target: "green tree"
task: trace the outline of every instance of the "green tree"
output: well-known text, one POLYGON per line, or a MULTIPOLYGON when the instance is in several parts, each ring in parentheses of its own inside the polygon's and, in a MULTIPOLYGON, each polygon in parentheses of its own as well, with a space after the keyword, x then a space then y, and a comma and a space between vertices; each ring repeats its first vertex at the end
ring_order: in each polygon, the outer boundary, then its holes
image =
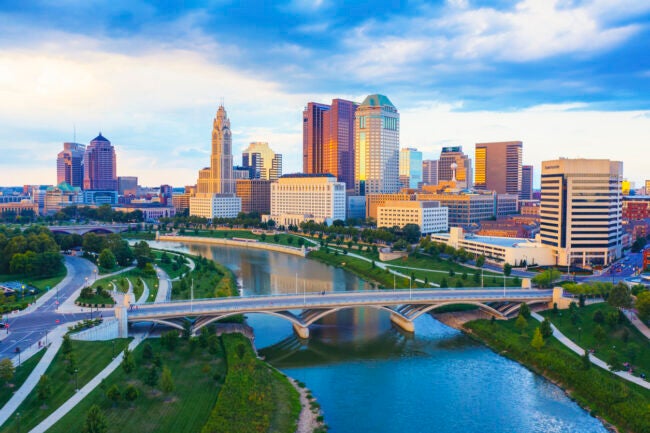
POLYGON ((40 401, 43 402, 48 399, 51 394, 51 386, 49 378, 47 375, 42 375, 39 380, 37 387, 37 396, 40 401))
POLYGON ((542 334, 539 327, 537 327, 534 332, 534 333, 533 337, 531 341, 531 345, 534 349, 538 351, 542 349, 542 348, 545 344, 542 334))
POLYGON ((104 415, 98 405, 93 405, 89 410, 86 417, 83 428, 82 433, 108 433, 108 425, 104 415))
POLYGON ((149 386, 153 388, 158 384, 159 375, 158 368, 154 366, 151 366, 147 371, 144 379, 144 383, 149 386))
POLYGON ((487 258, 483 255, 481 255, 477 257, 476 262, 476 266, 479 267, 483 267, 485 263, 486 259, 487 258))
POLYGON ((517 318, 515 322, 515 326, 522 334, 526 328, 527 328, 528 324, 525 318, 520 313, 517 318))
POLYGON ((179 340, 179 336, 177 331, 172 330, 165 333, 161 336, 161 344, 168 350, 173 352, 176 348, 179 340))
POLYGON ((5 384, 9 382, 13 379, 15 372, 15 368, 13 364, 9 358, 3 358, 0 362, 0 378, 5 384))
POLYGON ((116 259, 114 254, 108 249, 103 249, 99 256, 98 261, 100 267, 106 269, 113 269, 116 265, 116 259))
POLYGON ((541 324, 540 326, 540 330, 544 339, 546 339, 550 338, 553 334, 553 332, 550 321, 548 319, 544 319, 541 324))
POLYGON ((129 374, 134 370, 135 366, 135 362, 133 358, 132 352, 130 351, 128 347, 124 349, 121 365, 122 368, 126 374, 129 374))
POLYGON ((635 307, 641 317, 645 320, 650 319, 650 291, 645 291, 638 294, 635 303, 635 307))
POLYGON ((512 271, 512 265, 509 263, 505 263, 503 267, 503 272, 505 276, 510 276, 512 271))
POLYGON ((440 288, 448 288, 448 284, 447 279, 443 277, 440 282, 440 288))
POLYGON ((71 339, 70 337, 67 333, 63 338, 61 348, 62 353, 65 355, 69 354, 73 349, 71 339))
POLYGON ((589 353, 586 349, 582 357, 582 368, 585 370, 589 370, 591 367, 591 362, 589 357, 589 353))
POLYGON ((628 308, 632 306, 632 298, 630 292, 630 290, 627 285, 621 282, 614 286, 611 291, 606 301, 612 306, 618 308, 628 308))
POLYGON ((595 339, 601 342, 606 338, 606 334, 605 331, 602 326, 598 325, 597 325, 594 330, 594 332, 593 334, 595 339))
POLYGON ((143 345, 142 359, 146 361, 152 360, 154 355, 153 349, 150 343, 145 343, 144 347, 143 345))
POLYGON ((533 278, 531 281, 541 287, 545 288, 552 287, 554 282, 559 278, 560 278, 561 274, 558 270, 553 269, 549 269, 540 273, 533 278))
POLYGON ((200 347, 205 348, 208 346, 208 339, 210 335, 210 332, 208 327, 202 327, 198 338, 200 347))
POLYGON ((595 323, 602 324, 605 322, 605 316, 602 310, 596 310, 593 315, 592 319, 595 323))
POLYGON ((109 400, 113 403, 113 406, 117 405, 122 396, 117 384, 114 384, 106 391, 106 395, 109 400))
POLYGON ((126 387, 126 388, 124 392, 124 398, 127 402, 131 402, 135 401, 138 397, 139 393, 138 389, 134 386, 130 384, 126 387))
POLYGON ((161 390, 166 393, 169 393, 173 391, 175 386, 174 387, 174 382, 172 376, 171 370, 168 367, 164 366, 162 370, 161 381, 161 390))
POLYGON ((402 232, 405 240, 410 244, 417 243, 421 236, 421 231, 419 225, 415 224, 407 224, 403 227, 402 232))
POLYGON ((455 275, 455 273, 452 267, 451 270, 450 268, 448 274, 450 277, 454 277, 455 275))
POLYGON ((519 314, 523 316, 527 319, 531 317, 531 313, 529 305, 524 302, 523 304, 522 302, 519 312, 519 314))

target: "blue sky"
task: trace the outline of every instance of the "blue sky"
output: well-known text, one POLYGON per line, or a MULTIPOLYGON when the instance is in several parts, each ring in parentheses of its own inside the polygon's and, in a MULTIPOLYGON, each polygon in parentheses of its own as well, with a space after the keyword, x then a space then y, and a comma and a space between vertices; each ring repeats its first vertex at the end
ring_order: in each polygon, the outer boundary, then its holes
POLYGON ((249 141, 266 141, 284 156, 286 173, 301 167, 301 109, 310 100, 325 102, 336 96, 360 101, 369 93, 386 93, 401 112, 401 145, 419 148, 434 159, 443 145, 461 145, 472 155, 476 141, 523 140, 525 161, 539 168, 541 160, 563 156, 623 159, 626 176, 638 183, 650 175, 644 164, 650 153, 650 2, 637 0, 561 0, 401 2, 359 1, 349 4, 328 1, 256 2, 200 1, 65 1, 0 1, 0 112, 0 151, 0 184, 55 183, 54 161, 63 141, 72 141, 75 127, 77 141, 86 143, 101 130, 118 149, 118 175, 139 175, 142 184, 194 184, 197 170, 208 163, 211 120, 222 97, 232 122, 236 157, 249 141))

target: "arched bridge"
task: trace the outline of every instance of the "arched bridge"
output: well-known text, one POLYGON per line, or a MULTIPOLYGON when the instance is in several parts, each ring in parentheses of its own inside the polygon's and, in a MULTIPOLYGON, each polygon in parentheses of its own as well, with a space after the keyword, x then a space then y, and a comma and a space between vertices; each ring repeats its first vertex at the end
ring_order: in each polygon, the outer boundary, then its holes
POLYGON ((83 235, 90 232, 101 234, 118 233, 128 231, 130 224, 107 224, 105 225, 97 224, 95 225, 80 225, 48 226, 49 230, 54 233, 75 234, 83 235))
POLYGON ((498 318, 504 318, 518 310, 523 303, 534 304, 558 302, 562 295, 562 289, 544 290, 519 289, 511 290, 480 289, 482 288, 457 290, 394 290, 315 293, 235 298, 210 299, 139 305, 136 309, 119 308, 116 314, 122 323, 121 329, 126 332, 127 323, 151 322, 182 329, 185 321, 189 318, 193 318, 192 329, 194 334, 203 327, 215 321, 239 314, 262 313, 282 318, 291 322, 295 331, 301 338, 309 337, 309 326, 320 319, 339 310, 351 308, 368 307, 388 311, 393 322, 407 331, 414 332, 413 320, 425 313, 446 305, 465 304, 473 305, 498 318))

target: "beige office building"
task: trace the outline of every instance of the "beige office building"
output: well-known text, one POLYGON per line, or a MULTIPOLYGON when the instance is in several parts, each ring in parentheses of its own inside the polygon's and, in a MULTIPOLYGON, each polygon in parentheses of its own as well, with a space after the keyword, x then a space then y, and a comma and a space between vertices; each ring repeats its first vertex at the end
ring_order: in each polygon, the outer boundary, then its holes
POLYGON ((622 255, 622 182, 623 166, 622 162, 599 159, 560 159, 542 162, 541 183, 541 224, 540 228, 541 242, 552 249, 557 265, 562 266, 573 265, 581 267, 608 264, 622 255))
POLYGON ((448 231, 448 215, 446 207, 441 207, 439 202, 433 201, 412 201, 388 201, 382 206, 378 206, 378 212, 377 227, 403 227, 408 224, 415 224, 419 226, 422 234, 426 234, 444 232, 448 231))

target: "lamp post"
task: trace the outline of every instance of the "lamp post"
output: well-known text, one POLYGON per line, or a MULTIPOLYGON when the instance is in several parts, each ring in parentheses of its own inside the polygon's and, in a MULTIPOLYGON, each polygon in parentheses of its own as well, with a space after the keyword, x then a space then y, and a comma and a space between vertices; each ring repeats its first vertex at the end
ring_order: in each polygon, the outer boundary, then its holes
POLYGON ((76 367, 74 371, 75 375, 75 391, 77 392, 79 391, 78 384, 78 370, 76 367))
POLYGON ((18 412, 16 413, 17 427, 17 433, 20 433, 20 412, 18 412))
POLYGON ((115 357, 115 340, 112 340, 112 359, 116 358, 115 357))

